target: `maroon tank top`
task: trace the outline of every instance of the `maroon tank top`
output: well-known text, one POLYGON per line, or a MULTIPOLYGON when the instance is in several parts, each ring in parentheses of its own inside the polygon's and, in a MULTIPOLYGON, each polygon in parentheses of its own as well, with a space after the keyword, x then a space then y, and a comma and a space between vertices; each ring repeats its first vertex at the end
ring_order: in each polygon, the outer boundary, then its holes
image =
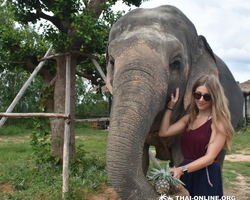
MULTIPOLYGON (((192 161, 197 159, 205 155, 207 150, 207 145, 209 142, 212 131, 211 127, 212 121, 210 118, 209 120, 195 130, 189 129, 191 130, 187 131, 187 126, 181 137, 181 151, 185 161, 192 161)), ((218 159, 219 155, 217 155, 216 159, 215 157, 215 162, 218 162, 218 159)))

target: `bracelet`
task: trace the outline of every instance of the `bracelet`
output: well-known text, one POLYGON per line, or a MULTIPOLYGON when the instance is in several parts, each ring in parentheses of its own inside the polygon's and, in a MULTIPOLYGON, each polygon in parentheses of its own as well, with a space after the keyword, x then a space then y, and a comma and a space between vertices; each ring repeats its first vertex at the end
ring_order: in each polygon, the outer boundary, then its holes
POLYGON ((167 108, 167 109, 172 111, 174 110, 168 107, 167 108))

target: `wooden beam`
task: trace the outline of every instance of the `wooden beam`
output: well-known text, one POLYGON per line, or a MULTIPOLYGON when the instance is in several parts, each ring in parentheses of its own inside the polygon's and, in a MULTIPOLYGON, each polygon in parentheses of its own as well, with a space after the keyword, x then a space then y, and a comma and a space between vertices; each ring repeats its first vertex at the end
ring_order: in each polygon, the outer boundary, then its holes
POLYGON ((94 119, 75 119, 74 122, 77 123, 89 123, 103 121, 109 121, 109 118, 98 118, 94 119))
MULTIPOLYGON (((19 101, 23 95, 25 91, 32 81, 36 75, 40 70, 46 61, 41 61, 43 62, 40 62, 38 66, 35 69, 29 78, 23 86, 7 110, 6 113, 11 113, 14 108, 19 101)), ((7 119, 7 117, 3 117, 0 121, 0 128, 2 127, 7 119)), ((52 44, 46 53, 45 56, 45 57, 49 56, 52 51, 53 47, 52 48, 52 44)))
POLYGON ((25 118, 40 117, 57 118, 68 118, 70 117, 69 114, 53 113, 0 113, 0 116, 4 117, 21 118, 25 118))
POLYGON ((95 59, 91 59, 96 68, 104 81, 106 84, 106 80, 107 80, 105 75, 101 68, 95 59))

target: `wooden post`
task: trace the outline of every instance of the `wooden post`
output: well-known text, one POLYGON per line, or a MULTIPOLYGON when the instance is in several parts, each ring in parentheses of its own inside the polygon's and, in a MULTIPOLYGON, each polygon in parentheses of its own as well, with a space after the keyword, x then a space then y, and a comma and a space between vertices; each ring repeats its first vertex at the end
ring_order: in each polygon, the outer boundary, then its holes
POLYGON ((98 71, 105 83, 106 83, 106 77, 104 73, 99 65, 95 59, 91 58, 92 61, 98 71))
MULTIPOLYGON (((63 179, 62 194, 62 198, 64 198, 65 194, 69 192, 69 149, 70 133, 71 119, 67 120, 65 120, 64 137, 63 157, 63 179)), ((71 105, 70 98, 71 93, 70 89, 70 85, 71 79, 70 80, 71 74, 71 55, 68 55, 66 58, 66 82, 65 101, 65 114, 70 114, 70 109, 71 105)))
POLYGON ((247 95, 248 94, 244 95, 245 101, 245 114, 244 127, 246 130, 247 126, 247 102, 248 104, 247 99, 247 95))
MULTIPOLYGON (((7 110, 6 113, 11 113, 14 108, 19 101, 23 95, 25 91, 30 84, 33 79, 40 70, 46 61, 41 61, 37 67, 35 69, 29 78, 23 86, 11 104, 7 110)), ((7 119, 7 117, 2 117, 2 119, 0 121, 0 128, 2 127, 7 119)), ((45 56, 45 57, 49 56, 52 50, 52 44, 46 53, 45 56)))

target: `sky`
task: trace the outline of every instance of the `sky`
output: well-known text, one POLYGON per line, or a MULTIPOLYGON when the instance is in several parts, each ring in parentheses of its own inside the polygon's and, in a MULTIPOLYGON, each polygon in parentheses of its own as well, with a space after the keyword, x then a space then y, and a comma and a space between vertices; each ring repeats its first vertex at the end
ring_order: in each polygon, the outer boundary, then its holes
MULTIPOLYGON (((164 5, 172 5, 178 8, 192 21, 196 28, 198 35, 202 35, 205 36, 210 46, 213 50, 215 54, 221 58, 226 63, 234 77, 236 81, 243 82, 250 80, 250 0, 151 0, 142 3, 141 8, 152 8, 164 5)), ((126 6, 119 1, 113 10, 124 10, 126 6)), ((132 9, 136 9, 134 6, 132 9)))

